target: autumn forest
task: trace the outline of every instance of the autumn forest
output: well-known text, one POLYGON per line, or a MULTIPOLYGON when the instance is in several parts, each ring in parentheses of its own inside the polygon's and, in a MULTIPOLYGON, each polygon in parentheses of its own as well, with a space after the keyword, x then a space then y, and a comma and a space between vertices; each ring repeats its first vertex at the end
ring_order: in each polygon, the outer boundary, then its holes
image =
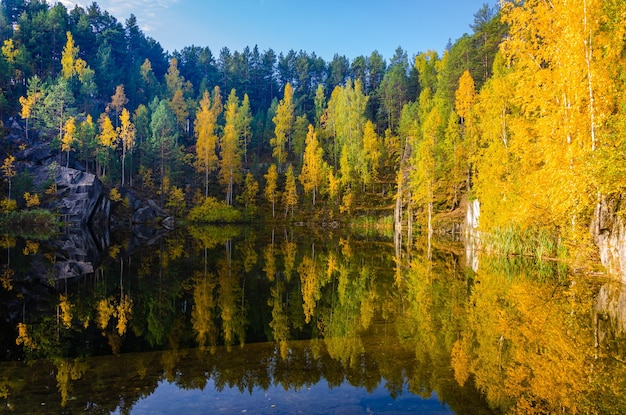
POLYGON ((123 24, 96 4, 67 10, 60 2, 52 6, 43 1, 12 0, 1 3, 0 112, 7 138, 14 119, 23 131, 21 139, 6 140, 3 150, 4 212, 42 207, 52 191, 33 187, 15 155, 40 142, 50 142, 58 153, 55 163, 96 174, 106 186, 113 203, 124 204, 125 188, 158 196, 160 205, 178 218, 195 222, 265 220, 323 221, 367 217, 424 235, 454 232, 469 202, 480 201, 480 227, 497 245, 522 234, 547 246, 545 255, 554 256, 589 245, 589 226, 599 200, 619 200, 626 184, 624 165, 624 8, 621 1, 590 0, 572 5, 564 2, 504 1, 497 7, 484 6, 475 13, 472 33, 459 38, 442 53, 427 51, 410 57, 401 47, 388 60, 376 52, 350 60, 338 53, 329 63, 307 51, 278 52, 251 47, 240 51, 193 46, 166 54, 156 40, 142 34, 133 15, 123 24))
MULTIPOLYGON (((449 42, 444 51, 407 51, 399 46, 391 57, 376 52, 350 59, 339 53, 327 62, 313 51, 191 46, 171 52, 142 32, 134 15, 122 22, 95 3, 71 9, 43 0, 4 0, 0 1, 0 325, 0 406, 22 412, 130 413, 163 385, 210 394, 213 384, 221 397, 211 401, 221 413, 295 411, 296 406, 268 406, 267 392, 283 388, 290 405, 308 405, 297 399, 325 382, 335 392, 343 386, 384 389, 386 411, 415 398, 428 400, 446 413, 625 413, 626 359, 624 311, 626 271, 620 268, 626 253, 623 196, 626 189, 626 4, 623 0, 505 0, 477 9, 467 34, 449 42), (237 407, 257 393, 265 394, 257 407, 237 407), (223 398, 230 387, 239 391, 232 399, 223 398)), ((170 392, 177 414, 187 402, 170 392)), ((334 400, 313 394, 315 405, 334 400)), ((339 398, 337 407, 345 412, 348 400, 339 398)))

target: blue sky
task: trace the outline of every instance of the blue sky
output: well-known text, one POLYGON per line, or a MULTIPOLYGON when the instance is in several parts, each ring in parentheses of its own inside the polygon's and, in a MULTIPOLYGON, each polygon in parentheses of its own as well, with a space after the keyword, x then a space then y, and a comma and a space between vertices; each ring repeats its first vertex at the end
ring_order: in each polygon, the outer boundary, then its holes
MULTIPOLYGON (((465 33, 470 33, 474 15, 484 3, 495 4, 495 0, 450 0, 446 1, 418 0, 321 0, 312 1, 291 0, 98 0, 101 9, 109 11, 123 24, 132 12, 145 34, 157 40, 167 51, 179 50, 186 46, 209 46, 216 57, 222 47, 240 51, 246 46, 258 45, 261 51, 271 48, 277 53, 302 50, 315 53, 329 62, 336 52, 351 59, 360 55, 370 55, 375 49, 388 61, 398 46, 402 47, 410 56, 431 49, 441 53, 450 39, 454 41, 465 33)), ((62 1, 69 9, 76 3, 86 8, 93 0, 62 1)))

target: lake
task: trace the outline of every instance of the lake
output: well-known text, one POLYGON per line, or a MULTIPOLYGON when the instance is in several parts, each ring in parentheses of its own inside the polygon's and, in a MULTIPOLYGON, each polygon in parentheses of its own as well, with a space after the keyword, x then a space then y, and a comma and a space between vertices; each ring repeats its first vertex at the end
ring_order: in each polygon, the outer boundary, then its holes
POLYGON ((391 414, 626 413, 626 291, 621 284, 606 277, 573 272, 565 264, 528 258, 468 257, 462 243, 445 241, 396 249, 391 236, 329 228, 205 226, 165 231, 152 230, 130 233, 122 229, 105 236, 65 231, 52 241, 7 235, 0 237, 2 314, 0 378, 1 409, 12 413, 167 414, 244 413, 291 414, 295 413, 344 414, 386 413, 391 414))

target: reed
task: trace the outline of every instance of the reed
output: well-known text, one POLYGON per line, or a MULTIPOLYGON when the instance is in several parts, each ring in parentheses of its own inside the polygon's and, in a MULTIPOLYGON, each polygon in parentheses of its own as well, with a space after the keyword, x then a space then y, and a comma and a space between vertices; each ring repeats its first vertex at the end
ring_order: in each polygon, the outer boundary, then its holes
POLYGON ((485 240, 488 250, 493 253, 506 256, 515 256, 532 257, 539 261, 550 259, 561 259, 565 257, 566 253, 565 247, 561 244, 558 235, 546 229, 530 227, 522 230, 519 227, 511 226, 504 228, 497 228, 486 237, 485 240))

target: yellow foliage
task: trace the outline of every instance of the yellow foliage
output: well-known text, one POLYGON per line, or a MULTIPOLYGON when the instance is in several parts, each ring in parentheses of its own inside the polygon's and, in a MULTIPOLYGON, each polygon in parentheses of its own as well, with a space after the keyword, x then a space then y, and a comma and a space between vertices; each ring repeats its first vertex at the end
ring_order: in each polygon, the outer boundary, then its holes
POLYGON ((116 326, 118 333, 120 336, 124 335, 128 327, 128 324, 132 314, 132 310, 133 302, 131 298, 127 295, 122 295, 120 299, 119 303, 116 308, 116 312, 118 320, 116 326))
POLYGON ((285 209, 285 218, 290 209, 292 218, 293 216, 294 207, 297 206, 298 200, 295 177, 292 164, 290 164, 287 169, 286 173, 285 182, 285 187, 284 191, 282 195, 282 202, 285 209))
POLYGON ((76 72, 75 61, 78 55, 79 49, 75 44, 72 34, 68 31, 66 34, 67 38, 67 41, 62 53, 61 63, 62 67, 62 74, 63 78, 68 79, 73 76, 76 72))
POLYGON ((72 306, 67 295, 61 294, 59 300, 60 318, 63 326, 68 329, 71 327, 72 319, 72 306))
POLYGON ((136 131, 135 125, 131 121, 130 112, 124 107, 121 112, 120 119, 120 126, 117 132, 122 144, 122 169, 125 169, 124 164, 127 153, 132 150, 135 145, 136 131))
POLYGON ((470 118, 470 114, 476 98, 475 84, 469 71, 467 69, 459 80, 459 86, 457 90, 456 89, 455 100, 456 112, 464 121, 470 118))
POLYGON ((16 168, 15 165, 15 157, 11 155, 8 155, 4 160, 3 164, 0 168, 2 170, 3 174, 7 180, 9 180, 17 174, 16 168))
POLYGON ((174 215, 179 215, 177 216, 183 215, 186 208, 186 204, 185 197, 184 193, 182 189, 174 185, 170 191, 166 204, 166 208, 170 209, 174 215))
POLYGON ((109 116, 104 113, 102 113, 99 119, 99 123, 100 133, 98 136, 99 143, 101 147, 108 148, 116 148, 118 136, 109 116))
POLYGON ((115 308, 110 298, 104 299, 105 298, 98 300, 96 321, 98 328, 104 331, 107 327, 111 318, 115 315, 115 308))
POLYGON ((25 192, 27 193, 24 193, 23 197, 26 203, 26 207, 29 208, 36 207, 40 205, 40 202, 38 194, 32 194, 29 192, 25 192))
POLYGON ((39 248, 39 243, 35 241, 28 240, 25 242, 25 246, 23 249, 23 254, 25 255, 36 254, 39 248))
POLYGON ((121 246, 116 244, 109 247, 108 252, 110 258, 114 259, 118 258, 121 250, 121 246))
POLYGON ((281 251, 283 256, 284 266, 284 274, 288 282, 290 279, 295 265, 297 246, 294 242, 285 241, 281 246, 281 251))
POLYGON ((214 97, 212 102, 207 90, 204 93, 194 123, 194 133, 197 139, 196 144, 196 166, 197 170, 204 173, 205 187, 205 196, 208 196, 208 187, 209 173, 213 171, 217 164, 217 158, 216 151, 218 140, 216 133, 217 125, 217 118, 222 110, 221 97, 219 91, 219 87, 215 86, 214 97))
POLYGON ((263 270, 266 274, 268 281, 274 281, 276 274, 276 260, 274 250, 274 244, 267 244, 263 249, 263 253, 264 265, 263 270))
POLYGON ((194 301, 191 316, 192 327, 196 333, 196 340, 201 349, 208 345, 215 346, 217 342, 218 330, 214 322, 214 314, 216 311, 216 304, 214 292, 216 287, 215 276, 211 273, 199 274, 194 276, 193 297, 194 301))
POLYGON ((17 324, 18 334, 16 340, 16 345, 23 345, 28 348, 36 350, 37 346, 33 339, 29 336, 28 328, 26 324, 21 322, 17 324))
POLYGON ((57 188, 56 183, 53 183, 46 189, 45 194, 49 195, 53 195, 56 194, 57 188))
POLYGON ((298 272, 301 282, 301 289, 303 301, 303 309, 306 323, 309 323, 314 314, 317 303, 321 296, 319 278, 316 263, 310 256, 305 256, 300 264, 298 268, 298 272))
POLYGON ((286 145, 290 141, 295 119, 294 118, 293 88, 290 83, 285 84, 283 100, 282 98, 278 105, 276 114, 272 120, 275 125, 274 137, 269 140, 273 150, 272 154, 278 164, 284 163, 287 159, 287 152, 286 145))
POLYGON ((451 355, 451 363, 454 370, 454 376, 459 386, 463 387, 468 379, 470 374, 470 366, 469 357, 466 352, 460 340, 457 340, 454 344, 452 348, 451 355))
POLYGON ((114 202, 117 203, 121 201, 122 199, 122 197, 118 189, 116 188, 112 188, 110 191, 109 195, 109 199, 114 202))
POLYGON ((333 172, 332 170, 329 170, 328 175, 328 191, 329 199, 333 202, 335 202, 339 194, 340 190, 340 181, 333 172))
POLYGON ((312 196, 312 204, 315 205, 316 195, 321 184, 324 178, 324 170, 323 149, 319 144, 315 131, 312 125, 309 125, 305 143, 305 148, 303 158, 303 164, 301 172, 299 176, 299 180, 302 184, 305 192, 311 192, 312 196))
POLYGON ((13 63, 15 62, 15 58, 16 58, 19 52, 19 50, 15 48, 14 44, 13 39, 8 39, 4 40, 3 45, 1 48, 2 53, 8 62, 13 63))
POLYGON ((153 170, 142 165, 139 169, 139 174, 141 178, 142 184, 142 185, 145 189, 153 191, 155 187, 155 185, 153 177, 153 170))
POLYGON ((68 152, 73 150, 73 145, 76 140, 76 125, 74 117, 70 117, 65 123, 64 128, 64 133, 61 139, 61 151, 68 152))
POLYGON ((15 211, 17 208, 17 202, 14 200, 6 198, 3 198, 0 202, 0 209, 3 213, 7 213, 15 211))
POLYGON ((4 265, 0 277, 0 282, 2 285, 3 289, 10 291, 13 289, 13 284, 12 286, 13 279, 15 272, 10 268, 6 265, 4 265))
POLYGON ((276 165, 272 164, 268 169, 268 172, 264 176, 266 183, 264 190, 264 196, 266 200, 272 204, 272 211, 273 217, 275 214, 275 204, 277 200, 278 195, 277 186, 278 174, 277 170, 276 165))
POLYGON ((354 198, 353 194, 350 190, 343 195, 342 202, 340 206, 340 212, 342 213, 346 213, 349 215, 351 211, 354 198))
POLYGON ((35 98, 34 96, 26 96, 28 97, 19 96, 19 101, 22 107, 21 112, 21 117, 25 119, 29 119, 31 116, 34 104, 35 98))

